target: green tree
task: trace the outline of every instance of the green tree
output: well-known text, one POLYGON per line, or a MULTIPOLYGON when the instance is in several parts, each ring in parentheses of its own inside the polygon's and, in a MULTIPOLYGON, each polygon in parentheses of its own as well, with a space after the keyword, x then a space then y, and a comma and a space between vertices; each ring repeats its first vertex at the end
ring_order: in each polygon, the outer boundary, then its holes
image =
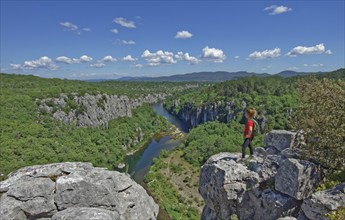
POLYGON ((344 168, 345 160, 345 108, 345 82, 342 80, 319 79, 315 77, 310 77, 299 81, 299 85, 298 89, 300 94, 300 103, 299 110, 295 119, 295 126, 305 132, 306 140, 306 145, 301 149, 306 157, 314 159, 324 166, 333 170, 344 168))

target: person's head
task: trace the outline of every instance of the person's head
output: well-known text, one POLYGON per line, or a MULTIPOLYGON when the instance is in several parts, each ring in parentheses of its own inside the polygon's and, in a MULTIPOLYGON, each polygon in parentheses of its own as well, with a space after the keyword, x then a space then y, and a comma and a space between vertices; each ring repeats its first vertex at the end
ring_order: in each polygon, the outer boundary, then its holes
POLYGON ((255 117, 256 115, 256 110, 253 108, 247 108, 246 111, 245 116, 246 118, 251 119, 255 117))

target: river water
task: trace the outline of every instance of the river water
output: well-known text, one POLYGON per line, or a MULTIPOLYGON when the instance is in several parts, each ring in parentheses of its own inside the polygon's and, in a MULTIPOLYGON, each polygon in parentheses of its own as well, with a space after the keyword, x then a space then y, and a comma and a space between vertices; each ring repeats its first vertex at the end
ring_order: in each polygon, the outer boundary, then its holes
MULTIPOLYGON (((155 157, 158 157, 162 150, 172 150, 180 144, 180 140, 175 140, 173 136, 168 135, 164 134, 156 134, 152 139, 150 143, 143 149, 128 157, 127 160, 128 172, 137 183, 143 184, 144 177, 147 173, 155 157)), ((177 127, 181 132, 187 133, 189 130, 186 124, 163 108, 163 103, 157 103, 152 105, 153 108, 156 113, 166 118, 169 122, 177 127)))
MULTIPOLYGON (((144 177, 148 172, 152 163, 154 158, 159 156, 162 150, 172 150, 180 144, 179 140, 174 139, 174 137, 163 133, 155 135, 146 147, 132 155, 127 158, 126 166, 128 167, 128 172, 134 180, 145 188, 148 192, 150 194, 144 182, 144 177)), ((157 103, 152 105, 153 108, 156 113, 166 118, 169 122, 177 127, 182 133, 187 133, 189 130, 186 124, 176 117, 172 115, 166 110, 163 107, 163 103, 157 103)), ((171 220, 166 210, 160 207, 159 212, 157 219, 160 220, 171 220)))

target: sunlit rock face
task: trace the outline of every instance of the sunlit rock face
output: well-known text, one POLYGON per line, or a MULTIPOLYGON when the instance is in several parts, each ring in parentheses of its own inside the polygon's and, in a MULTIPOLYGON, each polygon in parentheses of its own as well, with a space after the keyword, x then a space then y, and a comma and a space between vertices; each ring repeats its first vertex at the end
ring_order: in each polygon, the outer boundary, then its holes
POLYGON ((75 124, 80 127, 96 127, 103 126, 107 127, 109 120, 125 116, 132 117, 132 110, 146 103, 156 103, 165 99, 168 94, 150 94, 136 98, 130 98, 124 95, 119 96, 115 95, 102 94, 94 95, 86 94, 83 96, 78 96, 74 94, 68 96, 64 94, 60 94, 60 97, 56 98, 49 98, 41 100, 36 100, 36 103, 39 103, 38 107, 39 113, 51 113, 53 118, 59 120, 63 123, 75 124))
POLYGON ((255 149, 255 158, 243 161, 239 161, 241 155, 232 153, 220 153, 209 158, 201 168, 200 175, 199 191, 203 198, 206 204, 202 214, 202 219, 208 220, 225 219, 230 219, 232 215, 236 215, 240 220, 261 219, 269 220, 284 219, 303 219, 307 220, 318 219, 326 219, 325 214, 340 207, 345 205, 345 183, 339 185, 331 189, 315 193, 315 189, 321 181, 322 171, 320 167, 309 161, 302 160, 298 149, 293 148, 296 136, 294 132, 279 130, 266 134, 265 141, 266 147, 260 147, 255 149))
POLYGON ((156 219, 159 210, 158 206, 142 187, 135 182, 126 174, 94 167, 89 163, 82 163, 74 162, 72 163, 62 163, 24 167, 15 172, 10 174, 8 178, 0 183, 0 190, 1 194, 0 203, 0 213, 1 219, 51 219, 55 220, 70 219, 120 219, 156 219))

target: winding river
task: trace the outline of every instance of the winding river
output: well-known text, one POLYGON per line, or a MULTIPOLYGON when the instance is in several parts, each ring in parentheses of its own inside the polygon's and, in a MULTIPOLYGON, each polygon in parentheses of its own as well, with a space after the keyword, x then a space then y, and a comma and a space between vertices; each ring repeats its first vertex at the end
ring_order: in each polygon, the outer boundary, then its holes
MULTIPOLYGON (((162 150, 171 150, 180 144, 179 140, 174 139, 174 137, 166 134, 156 134, 152 139, 150 143, 143 149, 128 157, 127 160, 128 173, 130 174, 135 181, 142 185, 143 185, 144 176, 146 175, 155 157, 158 157, 162 150)), ((176 117, 172 115, 166 110, 163 107, 163 103, 157 103, 152 105, 153 108, 156 113, 166 118, 170 123, 174 125, 182 132, 187 133, 189 130, 185 123, 176 117)))
MULTIPOLYGON (((162 150, 172 150, 180 144, 180 141, 174 138, 174 136, 161 133, 155 135, 145 148, 128 157, 126 163, 127 171, 135 181, 144 187, 148 192, 150 194, 144 182, 144 177, 148 172, 152 163, 154 158, 159 156, 162 150)), ((186 133, 189 131, 187 125, 175 116, 171 115, 168 111, 164 109, 162 103, 157 103, 152 105, 153 108, 156 113, 166 118, 169 122, 177 127, 181 132, 186 133)), ((169 220, 171 219, 166 211, 160 207, 158 216, 157 220, 169 220)))

